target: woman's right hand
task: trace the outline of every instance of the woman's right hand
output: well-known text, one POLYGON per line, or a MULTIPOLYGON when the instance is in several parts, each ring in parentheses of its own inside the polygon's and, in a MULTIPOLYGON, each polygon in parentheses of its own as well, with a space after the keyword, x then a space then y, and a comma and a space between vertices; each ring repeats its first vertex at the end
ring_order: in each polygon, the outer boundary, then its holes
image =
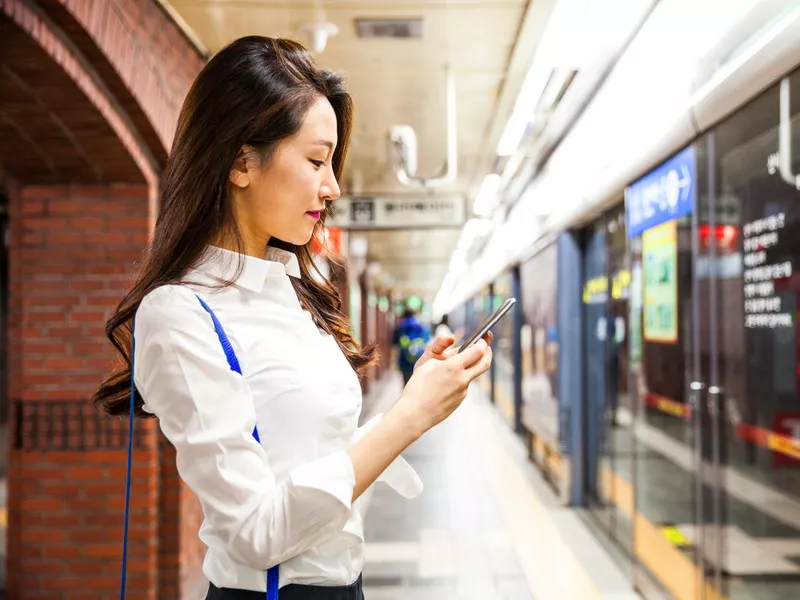
POLYGON ((411 421, 419 430, 417 434, 421 435, 447 418, 462 402, 466 397, 469 384, 475 379, 489 369, 492 361, 492 350, 484 339, 479 341, 463 352, 442 360, 430 360, 416 368, 395 408, 406 411, 411 421))

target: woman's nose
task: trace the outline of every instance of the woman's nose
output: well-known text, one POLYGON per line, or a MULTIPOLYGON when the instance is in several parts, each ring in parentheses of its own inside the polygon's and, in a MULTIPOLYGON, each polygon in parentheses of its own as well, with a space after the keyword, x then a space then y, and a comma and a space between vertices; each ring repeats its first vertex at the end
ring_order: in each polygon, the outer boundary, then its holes
POLYGON ((335 176, 331 175, 331 177, 325 182, 321 188, 320 192, 321 198, 327 198, 331 200, 335 200, 340 197, 341 193, 338 183, 335 176))

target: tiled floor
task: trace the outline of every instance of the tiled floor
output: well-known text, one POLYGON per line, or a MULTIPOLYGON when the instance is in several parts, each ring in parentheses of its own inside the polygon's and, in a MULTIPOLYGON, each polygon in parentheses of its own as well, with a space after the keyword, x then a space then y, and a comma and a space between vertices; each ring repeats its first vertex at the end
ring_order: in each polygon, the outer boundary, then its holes
MULTIPOLYGON (((380 484, 375 492, 366 521, 367 561, 364 571, 365 595, 368 600, 458 600, 467 599, 496 600, 533 600, 516 552, 510 524, 505 521, 484 472, 470 450, 470 446, 481 443, 460 427, 471 408, 464 406, 453 417, 430 432, 404 454, 423 480, 426 488, 417 499, 407 500, 380 484)), ((395 396, 400 393, 399 380, 386 386, 383 393, 395 396)))

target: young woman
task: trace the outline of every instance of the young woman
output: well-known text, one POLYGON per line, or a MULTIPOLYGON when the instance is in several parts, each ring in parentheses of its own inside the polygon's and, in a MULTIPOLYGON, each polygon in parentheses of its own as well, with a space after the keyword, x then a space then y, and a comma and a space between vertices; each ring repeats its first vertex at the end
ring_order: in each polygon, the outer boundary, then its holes
POLYGON ((150 247, 135 284, 107 324, 108 335, 128 364, 103 383, 94 399, 112 415, 128 414, 132 371, 136 389, 135 414, 158 417, 161 430, 176 449, 178 473, 199 498, 205 518, 199 535, 208 548, 203 570, 210 583, 207 599, 263 599, 268 589, 280 587, 280 599, 360 600, 364 556, 363 515, 368 489, 380 477, 408 498, 420 492, 421 482, 399 455, 405 448, 452 413, 464 399, 470 382, 489 368, 492 355, 486 341, 455 355, 450 337, 433 342, 396 404, 383 416, 358 429, 362 398, 357 373, 376 360, 374 348, 358 349, 334 288, 313 275, 309 244, 336 200, 352 122, 352 102, 338 75, 318 69, 303 46, 286 40, 247 36, 232 43, 210 59, 187 95, 162 183, 160 211, 150 247))

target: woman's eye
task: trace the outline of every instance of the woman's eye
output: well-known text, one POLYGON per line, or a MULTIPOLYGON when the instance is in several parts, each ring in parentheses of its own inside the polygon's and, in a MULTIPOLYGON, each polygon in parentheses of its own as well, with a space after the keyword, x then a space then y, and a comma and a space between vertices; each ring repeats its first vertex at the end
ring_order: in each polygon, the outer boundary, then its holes
POLYGON ((316 168, 318 169, 322 168, 325 164, 325 162, 323 161, 316 160, 310 159, 310 162, 315 165, 316 168))

